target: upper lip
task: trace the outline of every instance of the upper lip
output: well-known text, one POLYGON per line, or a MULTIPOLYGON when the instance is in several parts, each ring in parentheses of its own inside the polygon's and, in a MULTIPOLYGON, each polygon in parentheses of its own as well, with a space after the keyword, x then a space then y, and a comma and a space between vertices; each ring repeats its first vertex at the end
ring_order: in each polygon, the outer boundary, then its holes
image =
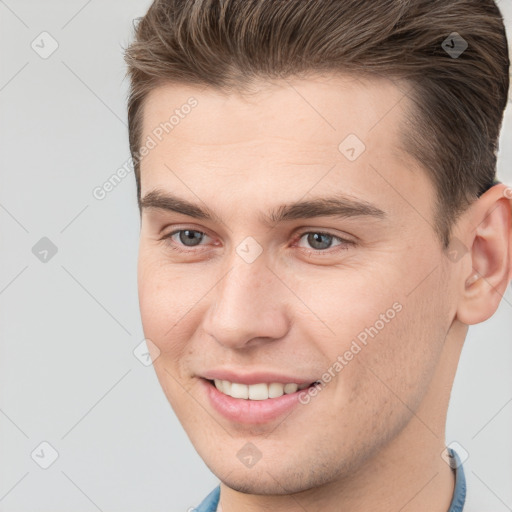
POLYGON ((282 373, 274 372, 262 371, 246 373, 242 373, 232 370, 219 368, 206 371, 198 375, 209 380, 223 380, 248 385, 262 383, 280 383, 284 384, 291 383, 295 383, 299 385, 304 384, 311 384, 317 380, 288 375, 282 373))

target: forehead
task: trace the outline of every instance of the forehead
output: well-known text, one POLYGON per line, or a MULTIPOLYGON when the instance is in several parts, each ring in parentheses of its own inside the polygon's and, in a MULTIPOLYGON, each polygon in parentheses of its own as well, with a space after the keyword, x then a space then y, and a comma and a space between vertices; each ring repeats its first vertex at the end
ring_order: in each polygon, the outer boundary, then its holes
POLYGON ((337 75, 261 82, 253 84, 250 92, 228 92, 208 87, 179 84, 167 84, 154 89, 148 96, 144 107, 142 144, 153 139, 152 148, 141 163, 141 195, 156 188, 167 189, 188 184, 184 193, 190 197, 191 189, 201 193, 201 197, 212 196, 206 189, 216 188, 218 199, 236 189, 239 196, 259 194, 259 199, 282 198, 288 193, 292 199, 313 189, 319 194, 331 192, 334 187, 347 194, 383 203, 396 201, 393 207, 402 207, 404 195, 416 200, 416 207, 430 212, 427 193, 431 187, 424 172, 412 172, 420 166, 402 150, 402 134, 411 104, 404 83, 396 84, 384 78, 367 78, 337 75), (421 197, 415 199, 419 189, 421 197))
POLYGON ((391 123, 395 129, 393 135, 398 135, 400 119, 408 102, 406 85, 383 78, 368 78, 346 75, 315 75, 305 79, 290 79, 255 81, 243 91, 229 91, 201 86, 181 84, 168 84, 155 88, 149 93, 144 106, 143 131, 148 134, 161 123, 167 122, 175 111, 172 130, 174 137, 187 137, 193 131, 194 144, 223 144, 228 137, 232 142, 243 141, 249 137, 262 138, 285 134, 278 130, 285 129, 292 132, 295 142, 334 143, 342 140, 344 135, 357 131, 360 138, 364 140, 391 113, 387 126, 391 123), (200 131, 186 129, 194 124, 194 117, 204 126, 200 131), (198 105, 190 109, 186 106, 195 98, 198 105))

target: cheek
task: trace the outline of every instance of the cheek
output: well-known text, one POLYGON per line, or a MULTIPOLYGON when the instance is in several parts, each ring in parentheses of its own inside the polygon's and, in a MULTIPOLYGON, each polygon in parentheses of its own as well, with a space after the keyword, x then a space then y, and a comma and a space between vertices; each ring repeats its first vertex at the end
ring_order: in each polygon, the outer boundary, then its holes
POLYGON ((310 339, 316 340, 321 350, 332 361, 353 347, 352 353, 347 355, 349 359, 358 352, 357 346, 353 346, 353 342, 357 342, 361 348, 369 347, 372 341, 384 337, 400 319, 404 308, 400 301, 400 294, 394 291, 391 286, 374 286, 375 278, 370 275, 366 275, 362 272, 341 272, 331 278, 305 280, 295 290, 299 297, 304 297, 304 302, 317 318, 316 322, 303 322, 300 328, 310 332, 310 339), (322 334, 326 332, 325 325, 329 328, 328 337, 318 335, 320 326, 322 334))
POLYGON ((380 399, 389 411, 410 410, 417 410, 428 389, 440 358, 449 322, 445 322, 441 314, 443 300, 429 300, 429 297, 436 297, 439 290, 432 289, 423 294, 400 297, 401 311, 379 330, 382 324, 375 322, 372 329, 365 330, 369 335, 366 346, 362 349, 359 358, 360 366, 358 376, 360 387, 360 392, 365 394, 369 400, 380 399), (370 331, 374 334, 372 338, 370 331))
POLYGON ((138 290, 140 311, 145 337, 151 339, 163 354, 174 354, 182 349, 186 341, 191 338, 197 306, 208 290, 208 285, 199 273, 190 273, 165 264, 141 250, 138 265, 138 290))
POLYGON ((433 276, 432 282, 425 282, 422 289, 410 294, 413 285, 404 278, 395 280, 389 271, 390 280, 386 283, 382 278, 382 273, 372 276, 361 272, 349 278, 348 274, 338 280, 325 280, 322 286, 303 286, 297 290, 298 295, 309 298, 307 304, 330 329, 329 337, 318 336, 318 322, 314 325, 304 322, 301 327, 305 332, 309 331, 309 339, 315 340, 317 350, 322 352, 326 365, 325 369, 337 383, 338 392, 344 394, 352 400, 359 400, 375 405, 371 409, 387 403, 387 407, 403 407, 400 399, 413 407, 417 407, 438 362, 449 322, 446 301, 440 275, 433 276))

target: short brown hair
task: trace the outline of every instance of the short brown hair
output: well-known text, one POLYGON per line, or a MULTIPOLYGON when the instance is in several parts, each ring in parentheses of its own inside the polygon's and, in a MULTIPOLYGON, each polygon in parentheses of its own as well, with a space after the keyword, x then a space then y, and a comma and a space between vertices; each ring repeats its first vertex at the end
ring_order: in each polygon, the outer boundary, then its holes
POLYGON ((437 190, 435 229, 446 247, 449 242, 451 224, 467 206, 495 183, 498 141, 509 88, 509 59, 506 32, 502 16, 494 0, 155 0, 136 26, 135 39, 124 53, 131 85, 128 106, 129 141, 137 184, 137 194, 140 205, 140 160, 138 150, 141 143, 143 105, 148 93, 158 85, 169 83, 204 85, 225 90, 241 90, 254 79, 276 79, 315 73, 354 73, 375 74, 408 83, 411 87, 413 125, 404 130, 404 147, 427 171, 437 190), (468 47, 461 55, 451 54, 443 45, 443 41, 454 48, 456 42, 468 47))

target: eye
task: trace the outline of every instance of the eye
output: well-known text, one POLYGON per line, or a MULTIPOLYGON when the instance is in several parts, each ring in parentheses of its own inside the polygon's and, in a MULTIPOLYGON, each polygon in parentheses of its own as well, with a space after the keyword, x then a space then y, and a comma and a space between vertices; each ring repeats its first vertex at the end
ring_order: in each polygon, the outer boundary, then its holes
MULTIPOLYGON (((346 250, 351 246, 356 245, 354 241, 344 239, 336 235, 320 231, 308 231, 297 235, 296 241, 297 246, 307 253, 318 254, 331 254, 340 250, 346 250), (328 249, 334 249, 329 252, 328 249)), ((172 249, 179 252, 193 252, 195 247, 207 245, 203 242, 211 238, 205 233, 201 231, 193 229, 180 229, 171 232, 161 238, 172 249)))
POLYGON ((190 246, 195 246, 199 244, 205 235, 204 233, 194 230, 181 230, 174 234, 179 234, 179 240, 183 245, 190 246))
POLYGON ((355 242, 347 240, 332 234, 318 231, 312 231, 308 232, 305 232, 299 235, 299 241, 298 246, 307 249, 309 248, 301 245, 301 241, 304 239, 307 244, 314 250, 309 252, 324 252, 332 247, 338 247, 340 250, 347 249, 349 245, 354 245, 355 242))
POLYGON ((181 250, 180 247, 190 248, 194 247, 199 246, 205 237, 210 238, 205 233, 197 230, 189 229, 183 229, 179 230, 176 230, 163 237, 171 246, 173 248, 177 250, 181 250))

